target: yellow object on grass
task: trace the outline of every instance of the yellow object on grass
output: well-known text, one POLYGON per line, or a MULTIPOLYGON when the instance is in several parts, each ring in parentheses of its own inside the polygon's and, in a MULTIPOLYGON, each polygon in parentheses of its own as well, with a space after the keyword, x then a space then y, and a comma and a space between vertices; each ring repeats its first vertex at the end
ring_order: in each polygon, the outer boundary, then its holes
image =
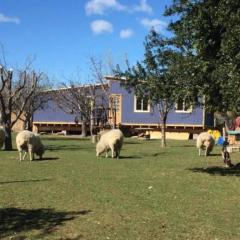
POLYGON ((212 130, 210 129, 209 128, 208 133, 211 134, 215 141, 218 140, 219 137, 221 137, 221 135, 220 131, 216 130, 212 130))

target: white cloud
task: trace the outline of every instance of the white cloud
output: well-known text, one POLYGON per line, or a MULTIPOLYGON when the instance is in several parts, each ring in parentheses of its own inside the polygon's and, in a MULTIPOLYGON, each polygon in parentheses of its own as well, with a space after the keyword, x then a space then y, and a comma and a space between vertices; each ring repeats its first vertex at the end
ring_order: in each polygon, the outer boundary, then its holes
POLYGON ((107 21, 103 20, 96 20, 91 23, 91 29, 94 34, 95 34, 112 33, 113 31, 113 27, 111 23, 107 21))
POLYGON ((134 33, 133 30, 132 30, 128 28, 129 29, 124 29, 120 31, 120 38, 125 39, 132 37, 134 33))
POLYGON ((145 27, 149 29, 154 28, 156 32, 157 31, 160 32, 166 30, 166 29, 168 25, 166 22, 160 20, 155 18, 156 19, 151 19, 145 18, 141 20, 141 24, 145 27))
POLYGON ((151 13, 153 12, 153 10, 151 6, 147 3, 147 0, 140 0, 140 4, 134 7, 134 11, 142 12, 151 13))
POLYGON ((0 13, 0 23, 11 23, 20 24, 20 19, 16 17, 11 17, 3 15, 5 14, 0 13))
POLYGON ((103 15, 105 11, 109 9, 122 10, 126 10, 126 6, 125 6, 121 4, 116 0, 91 0, 87 2, 85 6, 85 10, 87 15, 98 14, 103 15))

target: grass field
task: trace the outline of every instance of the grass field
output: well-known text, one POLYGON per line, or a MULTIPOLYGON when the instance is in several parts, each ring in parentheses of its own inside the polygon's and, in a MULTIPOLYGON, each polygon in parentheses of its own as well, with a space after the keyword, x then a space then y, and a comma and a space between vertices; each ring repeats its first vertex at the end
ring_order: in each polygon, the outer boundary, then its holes
MULTIPOLYGON (((95 146, 91 144, 89 139, 65 139, 61 137, 46 137, 42 140, 48 149, 42 161, 23 161, 20 165, 17 151, 8 152, 0 151, 0 239, 12 239, 16 240, 31 239, 56 239, 60 240, 86 239, 90 240, 115 239, 123 240, 182 239, 240 239, 240 168, 225 169, 222 162, 219 147, 215 148, 212 155, 206 158, 197 156, 197 152, 194 141, 169 141, 167 149, 160 149, 158 140, 144 141, 126 139, 121 155, 119 160, 108 158, 95 158, 95 146)), ((240 153, 231 154, 233 164, 240 162, 240 153)))

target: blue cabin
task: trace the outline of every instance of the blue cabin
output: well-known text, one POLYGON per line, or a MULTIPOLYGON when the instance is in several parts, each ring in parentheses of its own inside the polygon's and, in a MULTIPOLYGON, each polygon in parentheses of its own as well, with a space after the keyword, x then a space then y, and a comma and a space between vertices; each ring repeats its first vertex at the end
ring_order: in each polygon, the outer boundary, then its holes
MULTIPOLYGON (((48 94, 49 99, 46 107, 35 112, 33 118, 33 132, 44 132, 72 134, 77 134, 81 133, 82 129, 82 115, 80 111, 78 111, 78 105, 82 105, 81 107, 86 109, 86 111, 92 111, 94 118, 91 117, 91 121, 93 121, 93 125, 97 125, 104 124, 108 121, 108 117, 105 109, 109 108, 108 107, 108 100, 106 92, 108 91, 108 85, 97 84, 93 85, 87 85, 74 88, 66 88, 51 90, 43 94, 48 94), (84 103, 80 104, 77 104, 76 99, 84 99, 84 103), (76 93, 74 92, 75 97, 73 97, 72 91, 76 89, 76 93)), ((89 117, 87 125, 89 125, 90 117, 89 113, 89 117)))
MULTIPOLYGON (((148 99, 141 99, 135 96, 134 92, 129 93, 125 88, 121 86, 121 80, 111 77, 106 77, 108 82, 106 86, 107 90, 107 96, 108 102, 104 104, 105 109, 108 109, 107 116, 107 121, 109 125, 115 125, 127 131, 160 131, 160 119, 159 112, 156 106, 151 106, 148 101, 148 99)), ((203 107, 186 108, 183 102, 179 102, 175 104, 175 108, 170 111, 168 115, 166 128, 167 132, 177 132, 179 133, 184 132, 189 134, 198 133, 212 127, 213 125, 214 119, 212 114, 206 112, 203 107)), ((55 131, 65 130, 70 132, 75 130, 77 131, 81 131, 81 123, 76 125, 74 120, 76 116, 68 114, 58 107, 56 103, 50 102, 49 107, 46 109, 38 111, 34 116, 34 126, 36 131, 46 131, 50 129, 54 132, 55 131)))
MULTIPOLYGON (((109 82, 109 91, 115 105, 116 111, 116 124, 121 126, 123 128, 141 130, 145 131, 146 130, 152 131, 160 130, 160 117, 159 112, 156 106, 151 106, 148 101, 148 99, 142 99, 135 96, 134 92, 129 93, 125 88, 121 86, 121 80, 110 77, 105 77, 109 82)), ((213 114, 207 113, 204 108, 200 107, 190 108, 186 108, 183 101, 179 101, 175 106, 175 108, 170 111, 168 115, 166 127, 167 132, 184 132, 193 134, 194 133, 198 133, 213 127, 214 121, 213 114)))

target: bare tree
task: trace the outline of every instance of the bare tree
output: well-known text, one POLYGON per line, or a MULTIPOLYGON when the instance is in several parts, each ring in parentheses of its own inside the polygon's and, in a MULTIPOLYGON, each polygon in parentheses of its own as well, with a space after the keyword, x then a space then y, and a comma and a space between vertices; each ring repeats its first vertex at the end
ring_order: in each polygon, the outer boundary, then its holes
POLYGON ((55 98, 57 102, 59 107, 64 111, 68 113, 76 115, 76 122, 81 123, 82 127, 82 136, 86 136, 87 132, 87 127, 89 127, 90 133, 91 135, 96 134, 96 127, 99 127, 99 125, 106 125, 108 118, 107 112, 108 104, 108 85, 105 80, 103 74, 104 65, 102 61, 97 61, 95 57, 90 57, 88 62, 89 68, 89 74, 83 83, 81 79, 80 75, 78 71, 75 75, 70 78, 66 79, 69 84, 63 83, 60 87, 59 91, 55 91, 55 98))
POLYGON ((35 73, 35 78, 37 78, 37 83, 35 91, 32 94, 29 98, 25 105, 24 110, 22 114, 19 119, 23 121, 24 125, 24 129, 30 130, 31 132, 33 123, 33 117, 34 113, 38 110, 42 110, 46 108, 48 102, 51 98, 51 96, 47 91, 51 89, 51 84, 46 74, 40 73, 36 73, 32 71, 32 72, 28 73, 25 87, 24 88, 20 97, 20 101, 14 103, 14 112, 16 116, 16 110, 20 109, 21 106, 20 106, 24 99, 31 91, 32 82, 33 76, 35 73))
POLYGON ((105 77, 107 72, 110 72, 111 76, 113 73, 113 68, 112 59, 109 57, 106 62, 108 63, 106 64, 104 64, 102 60, 98 60, 98 59, 94 57, 90 57, 90 69, 92 76, 95 80, 96 82, 102 86, 102 89, 106 97, 105 98, 106 103, 104 104, 107 109, 106 109, 108 116, 108 118, 112 117, 113 120, 111 126, 113 129, 116 128, 116 112, 114 99, 109 90, 109 88, 105 77))
MULTIPOLYGON (((78 73, 69 81, 67 78, 69 84, 63 83, 58 91, 54 91, 55 93, 54 95, 58 105, 62 110, 68 113, 76 115, 76 122, 81 123, 82 127, 82 136, 86 136, 87 132, 87 125, 89 128, 91 135, 95 134, 95 126, 105 125, 108 120, 109 110, 109 106, 114 106, 108 102, 112 100, 109 91, 109 87, 107 82, 104 76, 107 71, 105 69, 113 69, 111 59, 108 59, 107 64, 104 64, 103 61, 91 56, 88 61, 90 73, 86 82, 88 84, 84 84, 80 81, 80 77, 78 73)), ((113 116, 115 112, 112 108, 113 116)), ((112 125, 115 127, 115 124, 112 125)))
POLYGON ((82 137, 85 137, 87 134, 87 126, 90 126, 90 131, 93 135, 94 117, 93 119, 95 105, 100 93, 99 94, 98 87, 94 84, 84 85, 80 83, 76 82, 70 82, 69 86, 62 84, 62 88, 54 92, 54 97, 58 105, 61 109, 67 113, 76 115, 75 120, 76 124, 81 123, 82 127, 82 137))
POLYGON ((6 133, 5 146, 5 150, 12 150, 11 130, 14 125, 19 119, 23 112, 26 105, 35 91, 36 90, 39 79, 38 75, 34 72, 30 74, 27 72, 28 68, 18 71, 14 75, 13 70, 7 70, 4 66, 0 65, 0 101, 1 121, 6 133), (29 90, 26 94, 24 91, 26 84, 29 84, 29 90), (15 117, 13 120, 12 115, 15 111, 15 117), (14 106, 18 105, 18 108, 14 110, 14 106))

